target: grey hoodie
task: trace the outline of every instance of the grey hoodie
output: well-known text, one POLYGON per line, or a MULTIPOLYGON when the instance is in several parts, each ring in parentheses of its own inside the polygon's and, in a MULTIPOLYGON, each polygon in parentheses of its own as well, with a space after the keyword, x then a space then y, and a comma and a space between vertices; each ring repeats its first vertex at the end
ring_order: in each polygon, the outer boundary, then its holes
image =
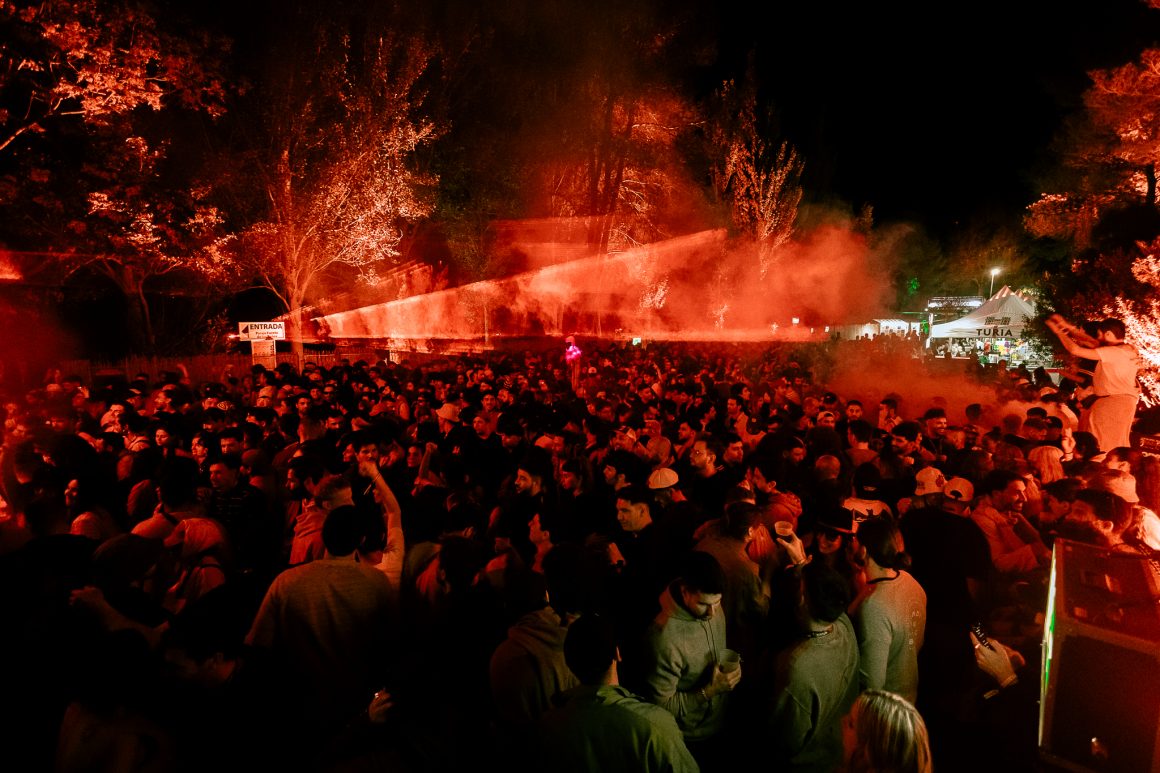
POLYGON ((699 691, 711 682, 715 664, 726 647, 725 617, 719 609, 708 619, 696 618, 677 600, 681 591, 675 581, 660 596, 661 611, 653 621, 648 634, 649 650, 652 657, 651 669, 647 675, 644 697, 671 711, 686 740, 697 740, 711 737, 723 727, 728 694, 717 695, 706 702, 699 691))

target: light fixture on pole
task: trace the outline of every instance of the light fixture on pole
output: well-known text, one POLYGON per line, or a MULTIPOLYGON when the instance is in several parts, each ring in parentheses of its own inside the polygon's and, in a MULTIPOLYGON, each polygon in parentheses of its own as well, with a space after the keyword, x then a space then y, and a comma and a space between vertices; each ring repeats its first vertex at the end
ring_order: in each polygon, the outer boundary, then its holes
POLYGON ((993 290, 994 280, 997 274, 1000 272, 1000 268, 991 268, 990 271, 991 282, 990 283, 990 291, 989 295, 993 295, 993 290))

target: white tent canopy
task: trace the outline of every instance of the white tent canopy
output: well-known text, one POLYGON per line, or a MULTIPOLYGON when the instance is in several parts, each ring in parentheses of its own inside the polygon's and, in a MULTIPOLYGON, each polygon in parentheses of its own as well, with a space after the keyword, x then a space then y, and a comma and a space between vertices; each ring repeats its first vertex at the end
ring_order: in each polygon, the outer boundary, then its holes
POLYGON ((1036 314, 1034 305, 1021 295, 1005 286, 987 301, 967 315, 959 319, 932 326, 930 333, 931 339, 990 339, 999 338, 1014 339, 1023 337, 1026 325, 1036 314))

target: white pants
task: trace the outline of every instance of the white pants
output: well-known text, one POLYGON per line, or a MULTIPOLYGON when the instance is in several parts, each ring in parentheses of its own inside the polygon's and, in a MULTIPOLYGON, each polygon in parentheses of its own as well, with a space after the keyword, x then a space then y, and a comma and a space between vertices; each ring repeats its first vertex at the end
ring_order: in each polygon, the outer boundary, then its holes
POLYGON ((1139 399, 1138 395, 1111 395, 1094 400, 1087 417, 1091 432, 1095 437, 1101 451, 1106 452, 1119 447, 1131 447, 1130 433, 1139 399))

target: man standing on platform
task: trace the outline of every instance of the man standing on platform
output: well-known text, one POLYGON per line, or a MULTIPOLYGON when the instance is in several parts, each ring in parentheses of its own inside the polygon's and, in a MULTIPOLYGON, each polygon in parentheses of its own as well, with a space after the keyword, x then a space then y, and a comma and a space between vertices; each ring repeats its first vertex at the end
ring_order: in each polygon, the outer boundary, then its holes
POLYGON ((1126 329, 1122 320, 1107 317, 1096 325, 1097 338, 1090 337, 1080 328, 1066 321, 1059 315, 1054 315, 1047 320, 1047 325, 1059 338, 1065 349, 1074 356, 1096 361, 1092 385, 1096 399, 1081 417, 1081 429, 1087 428, 1096 437, 1100 450, 1109 451, 1116 447, 1130 447, 1130 433, 1139 397, 1137 374, 1141 364, 1139 354, 1134 347, 1125 343, 1126 329))

